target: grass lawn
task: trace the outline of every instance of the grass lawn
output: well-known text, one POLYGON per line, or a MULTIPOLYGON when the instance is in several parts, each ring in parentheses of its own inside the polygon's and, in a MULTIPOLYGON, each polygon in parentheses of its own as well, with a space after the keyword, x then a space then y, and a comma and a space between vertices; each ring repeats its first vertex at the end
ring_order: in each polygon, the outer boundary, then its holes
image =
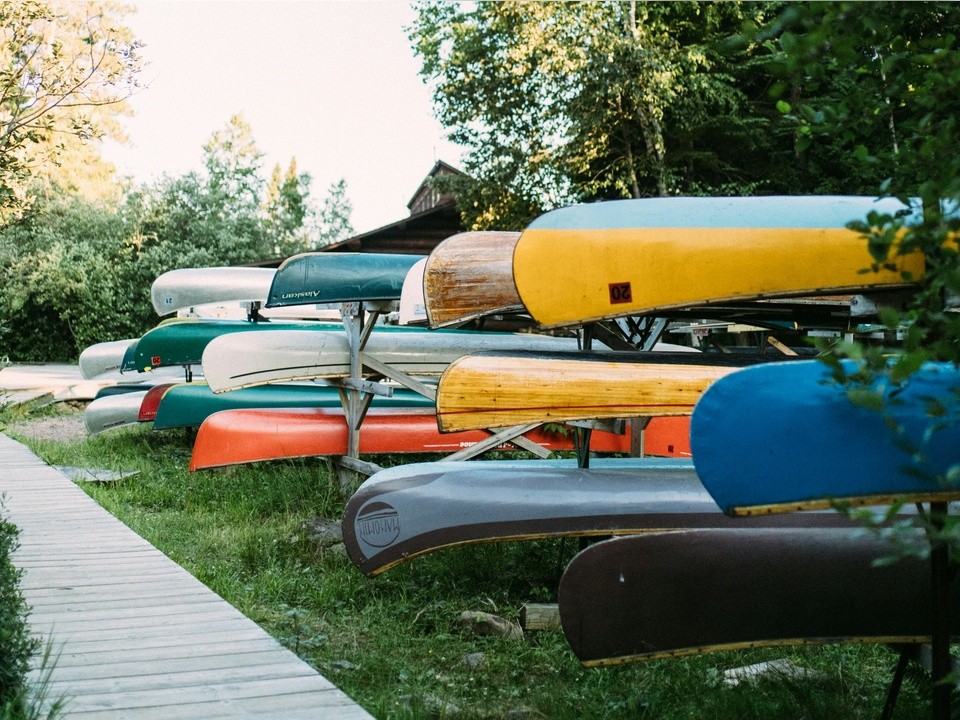
MULTIPOLYGON (((29 444, 48 463, 117 470, 139 470, 141 474, 118 483, 83 486, 97 501, 306 660, 378 718, 558 718, 805 718, 877 718, 880 714, 897 656, 884 646, 806 646, 713 654, 602 669, 585 669, 577 662, 561 632, 528 632, 523 640, 476 635, 458 626, 461 611, 481 610, 516 620, 524 602, 553 602, 562 569, 579 547, 575 540, 469 546, 434 553, 401 565, 370 581, 338 549, 318 543, 311 530, 318 518, 338 521, 346 499, 322 460, 280 462, 193 474, 187 470, 194 435, 186 431, 151 432, 146 426, 78 440, 37 440, 18 435, 18 423, 11 422, 6 431, 29 444), (819 672, 817 680, 770 679, 729 688, 722 681, 726 669, 781 658, 819 672)), ((897 707, 896 718, 929 718, 929 684, 923 676, 907 674, 897 707)), ((371 458, 385 465, 415 458, 371 458)))

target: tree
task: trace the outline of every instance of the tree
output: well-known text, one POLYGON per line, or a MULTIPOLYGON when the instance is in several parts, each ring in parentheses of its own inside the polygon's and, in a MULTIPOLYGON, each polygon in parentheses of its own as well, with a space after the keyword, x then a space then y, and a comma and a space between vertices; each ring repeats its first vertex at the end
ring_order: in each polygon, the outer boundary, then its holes
POLYGON ((464 5, 423 0, 410 36, 422 64, 421 75, 433 83, 435 110, 455 142, 470 148, 463 165, 470 179, 454 180, 468 224, 477 227, 520 227, 545 209, 584 200, 713 192, 749 192, 775 188, 770 170, 792 148, 767 130, 780 120, 761 80, 755 46, 728 42, 745 21, 760 22, 770 4, 593 2, 567 3, 482 2, 464 5))
MULTIPOLYGON (((864 234, 877 268, 904 254, 921 252, 927 264, 922 278, 907 277, 917 288, 902 307, 887 307, 881 315, 891 339, 902 333, 903 342, 874 347, 857 342, 834 344, 823 357, 854 403, 883 412, 891 429, 890 442, 904 449, 904 467, 924 454, 924 443, 942 429, 960 422, 960 386, 927 401, 928 424, 924 439, 907 446, 897 423, 888 411, 900 388, 930 359, 960 364, 960 316, 948 307, 960 294, 960 259, 957 242, 960 231, 960 126, 960 101, 954 91, 960 82, 960 50, 957 46, 960 6, 948 3, 841 3, 788 4, 776 23, 760 32, 782 79, 780 108, 794 123, 798 148, 802 153, 828 137, 858 163, 864 178, 879 172, 878 194, 899 197, 915 211, 908 216, 873 215, 850 224, 864 234), (856 360, 851 371, 841 360, 856 360)), ((931 502, 928 511, 921 510, 929 540, 918 547, 897 543, 896 553, 915 552, 931 555, 936 603, 932 656, 934 718, 949 718, 951 698, 949 640, 950 628, 948 584, 950 556, 960 550, 960 518, 949 515, 946 502, 931 502)), ((960 463, 956 463, 934 479, 944 489, 956 493, 960 477, 960 463)), ((879 531, 902 541, 896 530, 881 522, 879 531)), ((876 527, 875 518, 858 514, 876 527)))
POLYGON ((311 247, 320 247, 344 239, 354 233, 351 221, 352 205, 347 196, 347 187, 344 178, 330 185, 321 207, 315 213, 309 233, 312 243, 311 247))
POLYGON ((108 2, 63 2, 59 0, 0 0, 0 224, 20 215, 31 201, 28 191, 31 182, 45 167, 56 165, 71 144, 108 135, 120 136, 115 116, 128 110, 125 101, 135 91, 140 63, 138 43, 122 23, 126 9, 108 2))
POLYGON ((286 174, 282 175, 279 163, 274 168, 270 182, 267 187, 264 209, 267 232, 273 241, 275 256, 286 256, 306 250, 311 243, 305 225, 310 208, 309 198, 312 179, 309 173, 298 173, 295 157, 288 167, 286 174))
POLYGON ((206 171, 207 193, 211 201, 210 206, 230 219, 254 213, 259 208, 265 180, 261 177, 263 152, 256 146, 251 127, 240 114, 231 117, 224 128, 215 132, 204 146, 204 163, 206 171))

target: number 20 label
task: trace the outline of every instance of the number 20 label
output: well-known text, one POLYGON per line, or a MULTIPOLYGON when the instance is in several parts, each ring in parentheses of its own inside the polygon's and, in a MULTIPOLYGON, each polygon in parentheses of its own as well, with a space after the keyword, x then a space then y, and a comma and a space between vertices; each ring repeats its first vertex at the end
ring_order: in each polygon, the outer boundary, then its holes
POLYGON ((620 283, 609 283, 609 292, 610 304, 622 304, 632 302, 631 282, 622 282, 620 283))

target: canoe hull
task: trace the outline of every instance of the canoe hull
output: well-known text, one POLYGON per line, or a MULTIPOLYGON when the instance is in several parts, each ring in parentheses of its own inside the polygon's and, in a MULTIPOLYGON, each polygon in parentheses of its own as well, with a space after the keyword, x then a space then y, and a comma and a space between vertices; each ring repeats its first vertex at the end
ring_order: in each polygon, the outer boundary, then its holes
MULTIPOLYGON (((257 386, 227 393, 214 393, 206 383, 186 383, 172 386, 163 396, 156 411, 153 430, 183 427, 199 427, 207 417, 219 411, 243 409, 313 408, 317 407, 340 408, 342 402, 337 388, 312 384, 290 384, 257 386)), ((434 407, 433 402, 423 396, 398 387, 391 397, 373 396, 372 407, 434 407)))
POLYGON ((273 307, 331 303, 388 300, 399 300, 405 276, 412 266, 425 256, 375 253, 311 252, 293 256, 284 261, 277 270, 269 290, 266 306, 273 307))
POLYGON ((148 391, 139 391, 107 396, 96 399, 89 403, 84 411, 84 422, 88 433, 94 435, 107 431, 135 425, 139 423, 139 414, 141 405, 148 391))
POLYGON ((894 213, 904 208, 898 201, 871 198, 815 197, 663 198, 616 201, 562 208, 539 217, 521 235, 513 257, 514 277, 520 298, 534 319, 543 327, 561 326, 614 317, 651 314, 664 310, 718 302, 809 295, 823 295, 903 286, 902 270, 911 272, 915 278, 923 274, 923 261, 917 254, 901 260, 896 270, 860 273, 874 264, 863 236, 845 227, 849 221, 864 220, 870 211, 894 213))
POLYGON ((527 353, 472 353, 453 362, 439 379, 437 399, 437 414, 440 428, 445 431, 508 426, 537 422, 556 422, 590 419, 689 415, 700 396, 710 384, 752 360, 753 356, 706 355, 699 353, 527 353))
POLYGON ((362 572, 372 577, 406 560, 438 549, 465 544, 571 536, 587 537, 638 533, 682 527, 759 527, 801 525, 824 527, 850 524, 841 514, 831 512, 734 520, 720 512, 697 478, 689 461, 661 458, 598 460, 587 470, 564 463, 473 461, 466 463, 423 463, 388 469, 369 477, 347 503, 343 518, 343 534, 349 557, 362 572))
POLYGON ((258 331, 271 332, 290 330, 333 330, 342 329, 342 325, 334 323, 306 322, 255 322, 240 320, 218 320, 180 319, 164 322, 146 333, 139 339, 133 349, 132 366, 141 373, 161 367, 184 365, 200 365, 205 347, 214 339, 223 335, 258 331))
MULTIPOLYGON (((279 459, 347 454, 348 432, 343 411, 323 408, 309 410, 288 409, 268 410, 260 409, 223 411, 210 415, 200 427, 194 445, 190 470, 279 459)), ((484 431, 439 434, 434 411, 423 408, 382 408, 368 412, 360 428, 359 454, 393 453, 452 453, 469 447, 489 437, 484 431)), ((590 447, 599 452, 628 452, 630 447, 629 436, 603 432, 594 432, 590 447)), ((573 446, 571 437, 538 429, 525 434, 527 438, 551 450, 570 450, 573 446)))
POLYGON ((520 233, 498 232, 467 232, 454 235, 440 243, 428 256, 423 276, 423 295, 428 322, 431 328, 448 327, 492 314, 525 312, 514 282, 512 260, 520 233))
MULTIPOLYGON (((248 333, 220 337, 211 341, 204 351, 202 360, 205 378, 215 393, 269 383, 323 378, 346 377, 350 376, 350 350, 345 332, 272 331, 265 334, 252 335, 248 333)), ((444 331, 433 332, 414 328, 396 328, 388 332, 372 332, 364 351, 397 371, 416 376, 439 376, 453 360, 471 352, 494 349, 526 349, 565 350, 576 349, 576 339, 550 337, 541 335, 444 331)))
POLYGON ((427 322, 427 318, 424 297, 423 282, 424 268, 428 259, 424 258, 416 262, 409 270, 404 280, 399 301, 398 324, 402 326, 411 325, 423 325, 427 322))
MULTIPOLYGON (((929 563, 915 557, 875 568, 873 560, 891 554, 888 542, 854 528, 793 528, 763 529, 742 527, 735 529, 698 529, 614 539, 593 545, 576 556, 566 569, 559 586, 559 603, 562 628, 575 654, 585 665, 606 665, 712 651, 822 642, 929 643, 932 626, 929 563)), ((951 589, 953 602, 960 599, 956 582, 951 589)), ((956 615, 953 634, 960 630, 956 615)))
POLYGON ((192 307, 226 302, 265 301, 276 270, 271 268, 235 267, 208 267, 175 269, 162 274, 155 279, 151 288, 151 301, 158 316, 168 315, 192 307))
POLYGON ((830 383, 830 370, 819 361, 799 361, 746 368, 719 380, 706 391, 696 407, 691 422, 691 445, 696 466, 704 485, 724 511, 735 514, 789 511, 828 506, 834 499, 858 504, 887 502, 899 496, 914 500, 951 499, 960 495, 958 488, 939 481, 960 459, 960 426, 949 424, 925 438, 928 429, 936 419, 928 415, 928 399, 939 398, 947 404, 960 384, 960 371, 947 364, 929 364, 915 374, 894 402, 887 391, 889 415, 902 429, 895 435, 881 412, 852 404, 843 387, 830 383), (905 444, 923 452, 919 456, 905 449, 905 444))
POLYGON ((123 368, 123 360, 129 348, 139 341, 135 338, 97 343, 86 348, 81 352, 78 362, 81 375, 84 379, 90 380, 108 373, 119 373, 123 368))

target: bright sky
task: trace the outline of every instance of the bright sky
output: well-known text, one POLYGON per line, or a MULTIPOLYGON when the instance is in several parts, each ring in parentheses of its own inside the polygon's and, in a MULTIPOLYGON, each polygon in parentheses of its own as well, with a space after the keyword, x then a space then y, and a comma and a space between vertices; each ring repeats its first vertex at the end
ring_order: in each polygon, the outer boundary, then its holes
POLYGON ((433 117, 429 89, 421 80, 405 29, 415 17, 408 3, 395 0, 339 2, 311 0, 135 0, 136 11, 127 21, 144 45, 143 54, 148 65, 140 77, 146 87, 130 101, 137 115, 122 121, 131 139, 129 148, 108 143, 103 153, 121 172, 140 181, 202 169, 202 146, 238 112, 245 118, 264 157, 265 178, 278 162, 284 172, 294 156, 300 172, 311 173, 313 197, 322 199, 331 183, 345 178, 355 232, 364 232, 408 216, 407 203, 437 159, 459 167, 460 149, 446 140, 444 131, 433 117))

